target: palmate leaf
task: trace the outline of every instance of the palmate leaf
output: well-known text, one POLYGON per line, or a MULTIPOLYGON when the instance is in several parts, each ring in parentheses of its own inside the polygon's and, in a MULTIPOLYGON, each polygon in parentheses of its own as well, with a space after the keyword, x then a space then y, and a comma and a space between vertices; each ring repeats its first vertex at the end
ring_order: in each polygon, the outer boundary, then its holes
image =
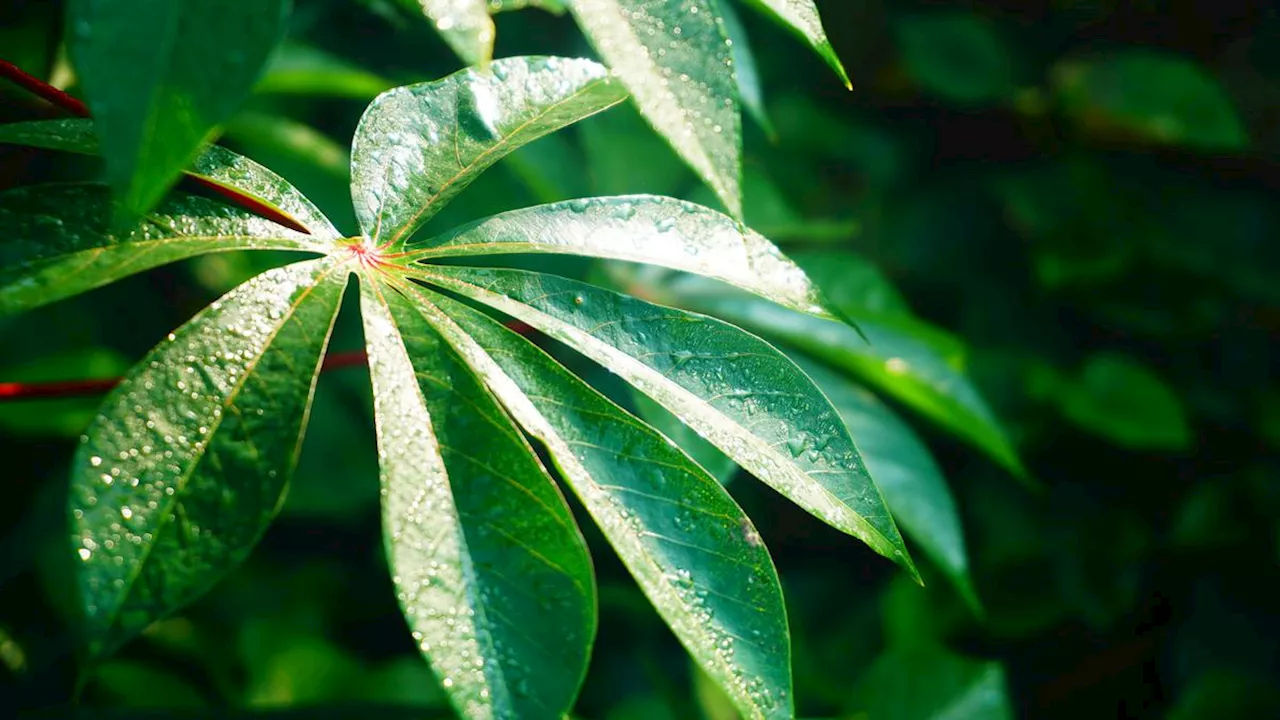
POLYGON ((245 556, 278 510, 284 488, 297 458, 316 375, 346 283, 346 268, 331 258, 282 267, 255 278, 216 302, 155 348, 106 399, 100 415, 87 430, 73 464, 70 504, 80 566, 78 576, 90 652, 106 653, 157 618, 199 595, 245 556))
MULTIPOLYGON (((209 146, 193 162, 187 173, 262 202, 289 217, 308 230, 318 251, 331 250, 335 246, 330 242, 341 236, 329 220, 310 200, 280 176, 255 162, 219 146, 209 146)), ((98 154, 99 148, 93 121, 84 118, 13 123, 0 125, 0 142, 82 154, 98 154)))
POLYGON ((405 242, 425 222, 488 167, 518 147, 619 102, 625 98, 625 91, 601 65, 589 61, 554 58, 509 58, 494 62, 487 73, 467 69, 440 81, 402 87, 379 96, 366 111, 356 131, 352 153, 352 194, 361 229, 374 245, 394 248, 405 242))
POLYGON ((644 195, 583 199, 511 211, 459 227, 427 242, 409 254, 409 260, 502 254, 569 254, 646 263, 714 278, 756 294, 788 308, 823 317, 834 317, 827 309, 818 288, 766 238, 741 227, 730 218, 702 206, 671 198, 644 195))
POLYGON ((455 705, 465 717, 557 718, 570 709, 583 677, 596 624, 594 579, 585 544, 560 493, 503 409, 426 320, 410 296, 381 285, 377 276, 362 277, 362 304, 373 385, 384 493, 383 518, 389 557, 402 607, 415 637, 455 705))
POLYGON ((872 548, 914 572, 899 535, 840 418, 825 397, 791 361, 763 341, 713 318, 655 305, 575 281, 524 271, 438 267, 418 274, 425 281, 485 303, 540 330, 598 362, 668 409, 738 464, 823 521, 866 542, 872 548))
POLYGON ((597 523, 652 603, 700 665, 727 690, 741 711, 749 718, 791 718, 792 706, 788 633, 780 588, 772 562, 751 522, 721 486, 667 440, 577 379, 538 348, 491 319, 451 299, 421 290, 404 288, 422 318, 437 329, 528 433, 544 443, 556 467, 597 523))
POLYGON ((737 87, 730 44, 715 0, 573 0, 570 7, 588 39, 633 95, 642 114, 714 191, 734 218, 742 216, 740 122, 737 87))
POLYGON ((61 185, 24 187, 0 193, 0 231, 7 239, 0 243, 0 316, 13 314, 80 293, 160 265, 201 254, 239 249, 273 249, 321 251, 327 247, 314 237, 290 230, 270 221, 202 197, 175 193, 126 231, 112 231, 112 197, 106 186, 94 184, 61 185))
POLYGON ((140 215, 154 206, 193 159, 216 127, 230 117, 250 92, 271 50, 282 35, 289 3, 285 0, 227 3, 220 0, 72 0, 68 9, 72 30, 69 51, 103 145, 108 178, 126 215, 140 215), (230 50, 225 41, 234 36, 236 45, 230 50))
POLYGON ((820 16, 813 0, 745 0, 750 4, 765 12, 806 41, 827 63, 847 86, 852 89, 851 81, 829 41, 823 28, 820 16))

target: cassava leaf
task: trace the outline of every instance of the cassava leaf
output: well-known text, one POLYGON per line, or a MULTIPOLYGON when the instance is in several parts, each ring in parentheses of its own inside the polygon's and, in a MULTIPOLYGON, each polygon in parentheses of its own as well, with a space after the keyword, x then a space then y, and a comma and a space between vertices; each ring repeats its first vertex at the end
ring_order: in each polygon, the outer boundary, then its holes
POLYGON ((22 187, 0 194, 0 231, 7 239, 0 243, 0 316, 14 314, 86 291, 154 267, 201 254, 239 249, 268 249, 318 251, 323 249, 313 236, 301 234, 254 215, 205 198, 176 193, 127 230, 112 230, 112 195, 103 184, 70 184, 22 187))
POLYGON ((651 275, 643 279, 622 267, 611 270, 614 281, 626 286, 636 285, 635 294, 646 294, 656 302, 678 306, 719 317, 771 339, 778 340, 857 377, 911 407, 950 432, 974 445, 1019 477, 1031 482, 996 418, 964 372, 965 349, 953 337, 899 310, 859 313, 847 301, 841 311, 859 324, 857 330, 848 325, 798 313, 697 276, 651 275))
POLYGON ((286 482, 295 464, 315 380, 346 282, 346 268, 329 258, 278 268, 252 279, 206 309, 155 348, 109 396, 75 454, 70 493, 74 548, 80 558, 77 575, 90 654, 105 654, 155 620, 199 596, 248 553, 279 508, 286 482))
POLYGON ((632 389, 631 397, 636 407, 636 415, 673 442, 679 447, 713 477, 723 485, 727 485, 737 474, 738 466, 735 462, 658 403, 639 391, 632 389))
POLYGON ((874 550, 915 572, 902 540, 841 419, 824 396, 793 362, 763 341, 713 318, 660 306, 557 276, 511 270, 438 267, 421 275, 427 282, 485 303, 536 328, 591 358, 658 402, 744 468, 823 521, 864 541, 874 550))
POLYGON ((901 527, 954 585, 961 598, 976 612, 981 612, 981 605, 974 590, 969 571, 969 562, 959 515, 954 498, 929 450, 906 423, 872 393, 837 372, 801 356, 795 356, 796 362, 828 397, 849 429, 869 472, 901 527))
POLYGON ((126 214, 140 215, 154 206, 196 156, 217 126, 227 120, 249 94, 269 54, 282 35, 289 3, 285 0, 226 3, 219 0, 72 0, 68 8, 72 29, 68 48, 102 143, 108 178, 126 214), (236 39, 232 47, 227 46, 227 37, 236 39))
POLYGON ((389 557, 402 608, 415 637, 458 711, 467 718, 559 718, 570 709, 584 675, 596 624, 594 579, 585 544, 560 493, 506 413, 414 305, 414 296, 383 285, 373 273, 362 278, 362 302, 373 387, 383 489, 383 522, 389 557))
POLYGON ((835 317, 826 309, 820 292, 799 267, 782 255, 772 243, 720 213, 695 204, 670 198, 643 195, 575 200, 502 213, 458 228, 431 240, 410 255, 413 259, 504 254, 571 254, 647 263, 721 280, 795 310, 826 317, 835 317))
POLYGON ((486 316, 444 296, 417 291, 416 306, 474 370, 526 431, 543 443, 564 478, 598 524, 646 595, 702 668, 726 690, 747 718, 791 718, 792 712, 789 640, 781 592, 773 563, 749 519, 719 484, 658 433, 629 415, 568 372, 538 348, 486 316))
POLYGON ((420 12, 433 22, 436 30, 461 59, 470 65, 485 65, 491 61, 495 36, 495 28, 489 13, 487 0, 400 0, 401 4, 413 12, 420 12))
POLYGON ((741 144, 737 86, 730 44, 714 0, 573 0, 571 10, 594 47, 632 93, 642 114, 712 189, 735 218, 742 216, 741 181, 741 144))
POLYGON ((623 100, 626 93, 601 65, 585 60, 520 57, 495 61, 486 74, 469 68, 439 81, 397 88, 378 97, 366 111, 356 132, 352 153, 352 190, 355 209, 363 232, 378 246, 403 244, 423 224, 485 169, 518 147, 623 100))
POLYGON ((394 83, 341 57, 335 56, 316 47, 294 43, 285 43, 274 53, 262 77, 254 88, 255 93, 264 94, 339 97, 368 102, 379 94, 392 88, 394 83))
POLYGON ((807 42, 817 53, 836 73, 844 84, 852 90, 852 85, 848 76, 826 35, 818 10, 813 0, 747 0, 748 3, 765 12, 807 42))
MULTIPOLYGON (((209 146, 195 159, 188 173, 263 202, 293 219, 308 230, 317 242, 336 239, 341 236, 326 216, 300 192, 280 176, 255 162, 219 146, 209 146)), ((0 125, 0 142, 84 154, 98 154, 99 145, 91 119, 62 119, 55 120, 22 122, 0 125)), ((316 246, 331 248, 331 243, 316 246)))

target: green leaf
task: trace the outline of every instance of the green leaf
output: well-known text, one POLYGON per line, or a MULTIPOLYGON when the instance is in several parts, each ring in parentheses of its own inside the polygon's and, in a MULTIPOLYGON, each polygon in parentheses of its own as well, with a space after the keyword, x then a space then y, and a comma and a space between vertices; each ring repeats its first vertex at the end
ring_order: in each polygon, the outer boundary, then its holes
POLYGON ((255 278, 207 308, 151 352, 106 400, 75 454, 69 500, 89 653, 99 655, 110 651, 160 617, 199 596, 247 555, 281 504, 284 488, 295 464, 315 380, 346 281, 346 269, 329 260, 314 260, 276 269, 255 278))
POLYGON ((408 240, 426 221, 489 166, 518 147, 623 100, 626 94, 601 65, 585 60, 550 58, 509 58, 493 62, 488 73, 467 69, 439 81, 396 88, 378 97, 364 113, 355 136, 352 153, 352 191, 356 213, 365 234, 377 245, 397 246, 408 240))
POLYGON ((956 503, 940 470, 924 444, 910 427, 873 394, 836 372, 801 357, 795 357, 798 364, 827 396, 846 424, 868 471, 903 530, 942 571, 971 609, 980 613, 981 607, 970 578, 968 556, 956 503))
POLYGON ((554 14, 563 14, 566 9, 565 4, 566 0, 488 0, 489 13, 494 14, 507 11, 523 9, 529 7, 535 7, 554 14))
POLYGON ((526 431, 543 443, 563 477, 603 531, 645 594, 701 667, 727 691, 747 718, 791 718, 792 712, 789 640, 780 586, 769 555, 752 523, 724 489, 672 444, 576 378, 532 344, 483 315, 445 297, 421 293, 416 306, 475 371, 526 431))
POLYGON ((347 60, 312 46, 286 42, 272 57, 264 74, 253 90, 260 94, 294 95, 349 98, 354 100, 369 101, 379 94, 392 88, 394 83, 347 60))
POLYGON ((719 6, 726 33, 732 44, 732 57, 740 100, 745 110, 765 132, 771 138, 776 136, 768 117, 754 54, 746 30, 731 3, 722 1, 719 6))
POLYGON ((878 659, 859 681, 852 708, 875 720, 917 720, 923 718, 954 720, 1007 720, 1013 717, 1004 671, 999 663, 975 661, 955 655, 941 647, 913 646, 889 650, 878 659))
POLYGON ((701 178, 710 185, 734 217, 741 218, 741 144, 737 86, 731 49, 715 1, 702 0, 574 0, 570 7, 588 39, 633 95, 642 114, 701 178))
MULTIPOLYGON (((39 356, 20 363, 7 359, 0 372, 6 383, 35 383, 64 381, 68 378, 88 380, 108 380, 124 373, 133 364, 118 352, 107 347, 96 346, 76 347, 59 352, 49 352, 47 343, 39 356)), ((95 416, 99 399, 95 397, 71 397, 23 401, 19 403, 0 403, 0 431, 19 437, 61 436, 77 437, 95 416)))
POLYGON ((651 276, 645 279, 616 267, 611 271, 620 283, 632 287, 633 294, 647 293, 656 302, 676 305, 722 318, 770 338, 780 340, 828 364, 849 372, 914 409, 945 429, 977 447, 1018 476, 1030 482, 997 420, 964 372, 965 352, 957 340, 940 330, 897 310, 886 314, 857 312, 855 307, 842 308, 858 326, 857 330, 845 324, 798 313, 697 277, 651 276))
POLYGON ((895 26, 907 73, 925 90, 945 100, 964 106, 973 106, 1000 102, 1010 96, 1013 90, 1012 59, 1006 46, 988 23, 976 15, 957 12, 939 12, 902 17, 895 26))
POLYGON ((1125 356, 1101 352, 1088 358, 1077 378, 1065 381, 1056 391, 1057 400, 1065 417, 1083 429, 1097 434, 1130 448, 1180 450, 1189 448, 1192 440, 1192 434, 1181 400, 1164 382, 1147 367, 1125 356))
POLYGON ((433 22, 438 33, 467 65, 487 65, 492 59, 495 28, 489 13, 487 0, 399 0, 409 11, 422 13, 433 22))
POLYGON ((709 474, 723 485, 727 485, 737 473, 738 465, 712 444, 700 436, 691 428, 661 405, 644 394, 633 389, 631 395, 636 407, 637 416, 672 441, 709 474))
POLYGON ((1163 144, 1183 145, 1207 151, 1238 150, 1249 145, 1248 135, 1227 93, 1205 69, 1189 60, 1144 49, 1128 49, 1106 56, 1065 62, 1055 70, 1056 92, 1065 112, 1086 129, 1128 135, 1163 144))
MULTIPOLYGON (((341 236, 325 215, 299 191, 277 174, 251 160, 219 146, 210 146, 196 159, 188 173, 258 200, 289 216, 308 229, 317 242, 336 239, 341 236)), ((0 142, 85 154, 98 154, 99 146, 91 119, 64 119, 15 123, 0 125, 0 142)), ((323 244, 324 248, 332 248, 332 244, 323 244)))
POLYGON ((140 215, 155 205, 197 155, 216 127, 229 118, 250 92, 271 51, 283 33, 288 6, 286 0, 228 3, 212 0, 72 0, 68 9, 73 30, 68 49, 101 138, 108 179, 127 214, 140 215), (233 48, 227 46, 227 38, 234 38, 233 48))
POLYGON ((456 707, 464 717, 541 718, 556 720, 571 708, 585 673, 596 623, 594 578, 585 544, 562 496, 506 413, 415 306, 416 291, 404 295, 369 275, 362 284, 362 303, 373 384, 383 488, 383 520, 389 558, 403 611, 416 639, 456 707))
POLYGON ((425 281, 476 300, 523 321, 592 359, 665 407, 745 469, 823 521, 862 540, 879 553, 915 572, 895 525, 837 413, 823 395, 793 362, 763 341, 719 320, 653 304, 564 278, 525 271, 439 267, 419 274, 425 281))
POLYGON ((792 31, 809 44, 828 64, 848 88, 852 90, 852 84, 841 63, 825 34, 817 8, 813 0, 747 0, 750 4, 770 15, 778 22, 792 31))
POLYGON ((0 194, 0 231, 7 239, 0 243, 0 316, 14 314, 83 292, 160 265, 203 254, 238 249, 266 249, 322 251, 315 239, 251 214, 205 198, 176 193, 126 231, 112 231, 112 195, 105 186, 93 184, 72 184, 22 187, 0 194))
POLYGON ((503 254, 572 254, 651 264, 717 279, 761 296, 786 307, 824 317, 835 317, 826 310, 820 293, 800 268, 783 256, 771 242, 720 213, 689 202, 656 196, 624 196, 620 197, 580 199, 507 212, 464 225, 426 242, 411 257, 416 259, 503 254))

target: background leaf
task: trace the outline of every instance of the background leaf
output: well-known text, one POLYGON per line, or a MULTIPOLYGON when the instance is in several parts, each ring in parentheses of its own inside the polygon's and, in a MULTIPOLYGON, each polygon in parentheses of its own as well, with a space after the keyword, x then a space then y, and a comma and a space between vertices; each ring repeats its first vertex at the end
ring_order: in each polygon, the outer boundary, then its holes
POLYGON ((1054 394, 1066 418, 1086 430, 1102 435, 1122 445, 1140 449, 1158 449, 1183 450, 1189 447, 1192 436, 1180 399, 1160 378, 1147 368, 1128 357, 1109 353, 1101 353, 1088 357, 1077 377, 1063 381, 1054 394))
POLYGON ((492 59, 495 30, 487 6, 487 0, 399 0, 408 10, 423 13, 430 19, 441 36, 467 65, 487 65, 492 59))
POLYGON ((109 180, 127 214, 140 215, 155 205, 220 124, 226 121, 250 92, 268 56, 283 32, 288 3, 284 0, 228 4, 214 0, 73 0, 69 7, 72 30, 69 49, 102 142, 109 180), (232 36, 237 40, 230 49, 223 43, 232 36))
POLYGON ((959 106, 975 106, 998 103, 1008 99, 1014 91, 1013 62, 1008 49, 989 23, 974 14, 955 12, 937 12, 905 16, 898 21, 896 29, 906 71, 926 91, 959 106))
POLYGON ((877 720, 916 720, 924 718, 955 720, 1006 720, 1013 717, 1005 685, 1004 672, 998 663, 972 661, 955 655, 939 647, 921 646, 891 650, 880 657, 860 681, 855 693, 854 708, 877 720))
POLYGON ((87 643, 93 655, 109 652, 153 621, 196 598, 247 555, 279 508, 286 483, 295 464, 316 375, 345 285, 345 270, 324 259, 296 264, 269 272, 231 292, 154 349, 109 397, 78 448, 73 468, 70 504, 87 643))
POLYGON ((688 164, 713 189, 733 217, 742 216, 740 122, 737 90, 732 55, 716 3, 702 0, 576 0, 570 5, 579 25, 605 61, 631 92, 642 114, 688 164))

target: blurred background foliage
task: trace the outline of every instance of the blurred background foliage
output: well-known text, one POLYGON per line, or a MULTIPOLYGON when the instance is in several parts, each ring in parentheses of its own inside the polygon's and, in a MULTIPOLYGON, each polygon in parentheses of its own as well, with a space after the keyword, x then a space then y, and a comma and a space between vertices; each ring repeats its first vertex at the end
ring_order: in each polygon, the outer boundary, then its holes
MULTIPOLYGON (((960 526, 922 518, 934 534, 963 533, 969 553, 926 552, 924 590, 867 550, 743 477, 729 485, 773 551, 789 601, 799 715, 818 718, 1280 718, 1280 389, 1272 381, 1280 318, 1280 124, 1280 15, 1266 3, 1135 0, 819 1, 829 35, 856 85, 852 94, 791 37, 756 13, 736 12, 737 34, 750 40, 758 85, 746 88, 746 220, 804 263, 873 341, 858 357, 902 357, 939 375, 860 374, 877 395, 833 369, 835 350, 798 329, 789 342, 824 362, 805 361, 841 409, 889 500, 895 478, 910 472, 954 493, 960 526), (920 400, 929 386, 954 399, 952 375, 965 371, 1005 430, 1017 459, 953 406, 920 400)), ((250 561, 191 608, 157 625, 82 682, 84 701, 124 708, 305 710, 304 717, 448 717, 444 699, 404 628, 380 549, 371 403, 360 367, 323 375, 300 468, 281 516, 250 561)), ((285 175, 351 233, 346 147, 363 106, 383 88, 444 76, 462 64, 424 21, 393 0, 297 0, 289 37, 249 103, 227 128, 223 142, 285 175)), ((92 398, 0 404, 0 453, 6 468, 0 515, 0 715, 61 705, 77 690, 62 498, 72 445, 96 404, 92 398)), ((0 382, 112 377, 211 299, 274 262, 274 257, 236 253, 199 257, 0 323, 0 382)), ((528 146, 488 173, 432 222, 436 229, 510 208, 589 194, 658 193, 716 202, 629 106, 528 146)), ((590 536, 601 585, 601 626, 578 714, 583 719, 730 720, 734 712, 692 665, 598 536, 590 536)), ((9 0, 0 5, 0 57, 75 90, 61 53, 62 2, 9 0)), ((591 54, 569 17, 533 10, 498 14, 497 54, 591 54)), ((545 257, 538 267, 617 283, 651 298, 698 299, 768 325, 769 318, 666 275, 545 257)), ((83 172, 86 160, 0 147, 0 187, 83 172)), ((0 86, 0 122, 53 116, 39 100, 0 86)), ((333 348, 359 348, 358 314, 345 312, 333 348)), ((733 467, 708 455, 703 462, 731 480, 733 467)))

